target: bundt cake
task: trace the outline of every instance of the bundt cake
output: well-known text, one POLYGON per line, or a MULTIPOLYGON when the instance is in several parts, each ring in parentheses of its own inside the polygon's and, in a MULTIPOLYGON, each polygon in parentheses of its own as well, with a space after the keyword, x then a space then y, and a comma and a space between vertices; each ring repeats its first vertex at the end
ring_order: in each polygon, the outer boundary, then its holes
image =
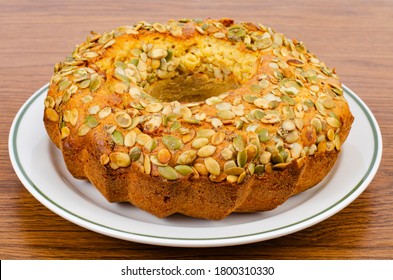
POLYGON ((289 39, 265 25, 248 22, 237 23, 227 18, 219 20, 182 19, 164 24, 143 22, 133 25, 120 27, 102 34, 91 32, 86 41, 76 47, 70 56, 55 66, 45 103, 44 122, 48 135, 62 152, 69 172, 76 178, 89 180, 109 202, 128 202, 159 217, 166 217, 175 213, 213 220, 221 219, 233 212, 251 212, 272 210, 290 197, 318 184, 330 171, 349 132, 353 119, 337 75, 306 48, 302 42, 289 39))

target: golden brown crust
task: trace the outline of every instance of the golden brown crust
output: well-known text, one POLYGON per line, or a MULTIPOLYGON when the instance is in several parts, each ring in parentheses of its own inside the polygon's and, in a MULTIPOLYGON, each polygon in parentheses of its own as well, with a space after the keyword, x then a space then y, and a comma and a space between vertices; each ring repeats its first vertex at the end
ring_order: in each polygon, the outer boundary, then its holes
POLYGON ((157 23, 150 24, 143 22, 133 26, 124 26, 103 34, 92 33, 86 42, 76 48, 71 57, 56 66, 45 103, 44 121, 49 137, 62 151, 67 168, 74 177, 88 180, 111 202, 128 202, 159 217, 166 217, 175 213, 201 218, 219 220, 234 212, 250 212, 271 210, 284 202, 291 196, 315 186, 329 173, 350 130, 353 118, 343 94, 337 75, 305 48, 303 44, 289 39, 267 27, 250 23, 235 23, 230 19, 198 21, 170 21, 165 25, 157 23))

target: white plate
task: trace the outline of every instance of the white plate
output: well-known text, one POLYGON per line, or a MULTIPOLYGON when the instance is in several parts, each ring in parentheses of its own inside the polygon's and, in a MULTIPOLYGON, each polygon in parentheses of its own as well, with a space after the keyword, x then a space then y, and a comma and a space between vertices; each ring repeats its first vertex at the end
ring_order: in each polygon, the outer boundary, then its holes
POLYGON ((16 116, 11 128, 9 139, 9 151, 11 160, 16 173, 29 192, 48 208, 69 221, 96 232, 117 238, 136 242, 168 246, 189 247, 206 247, 236 245, 266 240, 293 233, 311 226, 330 217, 348 205, 364 191, 373 178, 380 163, 382 151, 382 141, 379 127, 372 113, 356 94, 344 86, 344 91, 355 119, 352 129, 335 166, 328 176, 317 186, 291 198, 273 211, 248 214, 233 214, 221 221, 207 221, 176 215, 163 219, 157 218, 126 203, 108 203, 90 183, 74 179, 67 170, 64 164, 61 153, 50 141, 43 126, 43 102, 49 85, 45 85, 26 101, 16 116))

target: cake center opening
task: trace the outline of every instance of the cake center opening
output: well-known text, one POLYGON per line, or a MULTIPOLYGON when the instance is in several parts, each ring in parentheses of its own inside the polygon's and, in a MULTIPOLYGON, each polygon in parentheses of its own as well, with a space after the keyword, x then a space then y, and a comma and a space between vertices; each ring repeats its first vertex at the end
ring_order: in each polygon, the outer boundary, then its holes
POLYGON ((210 97, 219 95, 230 90, 233 90, 240 87, 240 83, 233 78, 227 78, 225 81, 220 79, 210 78, 207 74, 201 73, 197 73, 190 75, 180 75, 170 79, 159 80, 150 86, 148 90, 148 94, 162 101, 167 102, 175 101, 184 102, 197 102, 205 100, 210 97))

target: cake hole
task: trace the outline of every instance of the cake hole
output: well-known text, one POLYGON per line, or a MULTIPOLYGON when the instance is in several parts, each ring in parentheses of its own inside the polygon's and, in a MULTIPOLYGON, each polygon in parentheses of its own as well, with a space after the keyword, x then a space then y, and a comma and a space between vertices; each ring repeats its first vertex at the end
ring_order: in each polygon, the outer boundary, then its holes
POLYGON ((219 95, 230 90, 233 90, 240 87, 240 83, 233 79, 228 79, 224 81, 212 78, 205 74, 198 73, 191 75, 182 75, 172 78, 173 79, 160 80, 151 85, 148 91, 149 94, 158 99, 165 102, 177 101, 182 102, 196 102, 205 100, 210 97, 219 95))

